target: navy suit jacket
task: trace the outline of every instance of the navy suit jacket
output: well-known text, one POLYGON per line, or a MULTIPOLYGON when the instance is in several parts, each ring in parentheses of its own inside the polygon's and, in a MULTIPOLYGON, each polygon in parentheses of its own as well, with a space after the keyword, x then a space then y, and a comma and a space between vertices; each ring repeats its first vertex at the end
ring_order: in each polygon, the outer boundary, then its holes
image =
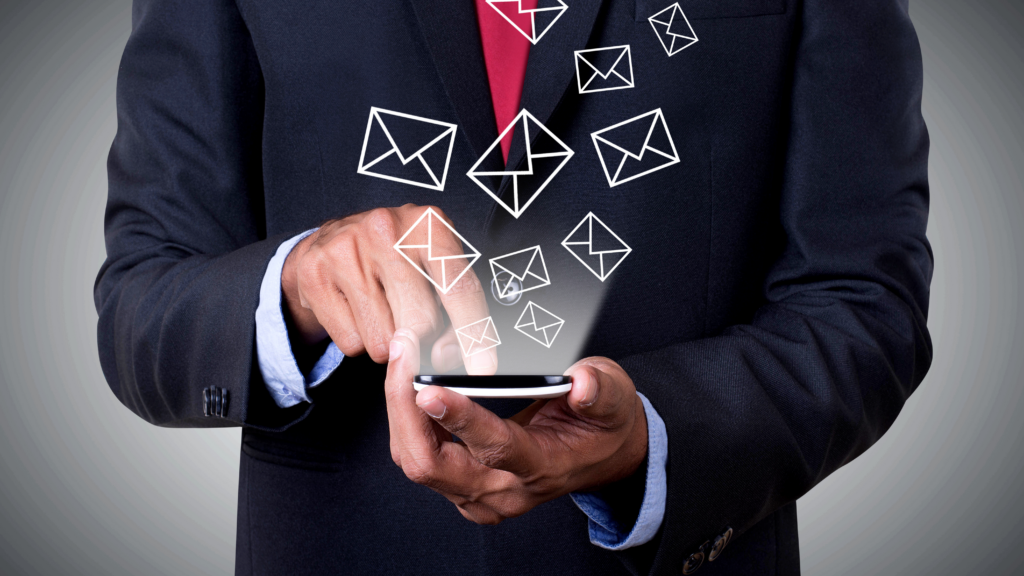
MULTIPOLYGON (((236 567, 238 574, 415 573, 512 574, 675 574, 701 547, 731 527, 736 535, 721 556, 699 568, 706 574, 796 574, 799 570, 795 499, 865 450, 887 430, 931 363, 926 313, 932 257, 926 237, 928 138, 920 111, 923 67, 906 0, 679 0, 701 42, 669 58, 647 20, 671 0, 567 0, 569 10, 530 52, 521 104, 577 153, 520 220, 513 219, 464 175, 498 134, 471 0, 137 0, 118 80, 118 131, 110 154, 105 263, 96 282, 99 351, 109 387, 129 409, 158 426, 243 426, 236 567), (441 496, 408 481, 390 459, 381 367, 364 358, 349 358, 313 395, 313 402, 284 410, 273 405, 254 360, 254 313, 265 267, 281 241, 330 217, 408 203, 440 205, 467 239, 488 256, 542 236, 546 255, 573 260, 557 243, 591 210, 635 250, 609 278, 583 354, 603 354, 621 363, 666 422, 669 437, 668 500, 662 529, 652 542, 619 554, 589 544, 585 516, 565 497, 495 527, 471 525, 441 496), (370 106, 456 123, 458 128, 447 186, 439 192, 356 174, 370 106), (682 162, 612 189, 606 180, 589 133, 658 108, 663 111, 682 162), (636 88, 581 96, 576 89, 573 50, 630 44, 636 88), (227 403, 209 409, 208 387, 227 403)), ((508 165, 523 166, 526 146, 515 141, 508 165)))

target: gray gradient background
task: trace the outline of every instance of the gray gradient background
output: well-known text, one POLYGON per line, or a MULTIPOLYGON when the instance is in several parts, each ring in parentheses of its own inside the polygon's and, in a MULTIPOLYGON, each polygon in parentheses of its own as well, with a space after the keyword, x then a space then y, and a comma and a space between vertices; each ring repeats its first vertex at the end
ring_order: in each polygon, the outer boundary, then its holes
MULTIPOLYGON (((131 21, 129 0, 0 0, 0 574, 230 574, 233 568, 239 430, 163 430, 148 425, 120 405, 105 385, 97 360, 92 281, 103 259, 102 214, 106 190, 105 157, 115 131, 115 77, 131 21)), ((1024 247, 1024 113, 1019 99, 1024 92, 1024 7, 1012 0, 924 0, 913 3, 912 13, 922 39, 926 73, 924 109, 934 142, 930 166, 933 200, 929 232, 937 258, 930 321, 936 350, 932 371, 887 435, 865 455, 829 478, 799 503, 804 573, 811 575, 860 574, 1011 574, 1024 572, 1024 450, 1022 310, 1020 306, 1024 247)))

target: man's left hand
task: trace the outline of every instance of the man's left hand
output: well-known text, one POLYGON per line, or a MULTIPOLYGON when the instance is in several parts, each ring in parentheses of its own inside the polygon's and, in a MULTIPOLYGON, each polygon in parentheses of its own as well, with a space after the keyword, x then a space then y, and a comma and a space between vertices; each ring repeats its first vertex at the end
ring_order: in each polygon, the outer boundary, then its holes
POLYGON ((584 358, 565 373, 573 378, 572 390, 566 396, 536 402, 511 418, 503 419, 464 396, 441 387, 431 386, 417 393, 411 381, 418 371, 419 344, 415 333, 400 328, 391 342, 386 388, 392 457, 410 479, 433 489, 453 502, 465 518, 481 524, 496 524, 570 492, 593 489, 627 477, 636 471, 647 453, 647 425, 643 405, 629 376, 614 362, 605 358, 584 358), (453 434, 461 440, 453 443, 453 434))

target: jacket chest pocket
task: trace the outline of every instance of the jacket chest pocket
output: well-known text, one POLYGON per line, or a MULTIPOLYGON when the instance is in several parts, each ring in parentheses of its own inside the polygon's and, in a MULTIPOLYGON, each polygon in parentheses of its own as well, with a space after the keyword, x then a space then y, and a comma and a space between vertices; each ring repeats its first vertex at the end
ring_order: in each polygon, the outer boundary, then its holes
POLYGON ((679 5, 688 20, 700 20, 722 18, 735 18, 785 14, 787 0, 678 0, 674 2, 670 0, 636 0, 636 22, 642 22, 666 10, 671 10, 675 4, 679 5))

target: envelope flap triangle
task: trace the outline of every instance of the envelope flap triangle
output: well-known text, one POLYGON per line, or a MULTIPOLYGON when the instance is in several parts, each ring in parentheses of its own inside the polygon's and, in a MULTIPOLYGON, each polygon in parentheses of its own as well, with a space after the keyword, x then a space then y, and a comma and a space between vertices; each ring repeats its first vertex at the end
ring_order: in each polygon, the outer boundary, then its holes
POLYGON ((530 143, 530 151, 531 155, 535 156, 539 154, 568 154, 569 151, 564 144, 555 137, 542 125, 535 120, 529 117, 524 117, 524 122, 530 143))
POLYGON ((593 134, 608 142, 615 147, 638 159, 642 156, 645 145, 652 128, 652 123, 655 119, 655 113, 652 112, 619 124, 593 134))
POLYGON ((570 234, 563 242, 566 244, 590 244, 590 223, 592 218, 585 218, 570 234))
POLYGON ((459 340, 464 353, 468 355, 472 349, 473 344, 481 342, 479 338, 475 338, 467 334, 466 334, 464 330, 457 330, 456 334, 459 340))
POLYGON ((532 307, 534 321, 534 325, 538 330, 555 326, 565 321, 540 307, 535 304, 532 307))
POLYGON ((490 4, 515 26, 526 35, 532 37, 533 33, 533 20, 530 12, 521 8, 521 1, 515 0, 490 0, 490 4))
POLYGON ((525 275, 536 255, 536 249, 532 248, 527 250, 503 256, 493 261, 500 266, 515 275, 521 277, 525 275))
POLYGON ((565 4, 560 0, 537 0, 536 5, 536 10, 544 11, 545 10, 554 10, 559 11, 565 8, 565 4))
MULTIPOLYGON (((607 78, 620 62, 624 62, 627 48, 623 47, 583 51, 580 55, 596 72, 603 77, 607 78)), ((628 73, 628 68, 624 67, 624 71, 628 73)))
POLYGON ((556 8, 549 7, 545 10, 538 10, 534 12, 534 20, 535 32, 538 36, 543 35, 562 14, 565 8, 557 7, 556 8))
POLYGON ((612 232, 598 221, 594 221, 590 249, 591 253, 628 250, 628 246, 612 232))
POLYGON ((449 154, 453 145, 453 141, 446 138, 429 147, 422 151, 419 155, 431 172, 435 177, 442 180, 445 172, 445 168, 449 160, 449 154))
POLYGON ((500 188, 502 177, 506 170, 505 161, 499 139, 493 143, 491 147, 487 149, 470 171, 471 177, 481 186, 489 190, 492 195, 495 195, 500 188))
POLYGON ((381 121, 393 141, 400 156, 406 161, 420 152, 427 146, 452 129, 450 126, 409 118, 379 110, 381 121))
POLYGON ((656 150, 668 155, 675 155, 675 150, 669 133, 662 117, 657 117, 647 142, 647 147, 651 149, 656 150))
POLYGON ((683 36, 691 39, 694 35, 694 32, 687 19, 681 9, 674 9, 672 16, 672 20, 668 29, 668 33, 678 36, 683 36))
MULTIPOLYGON (((662 35, 667 35, 670 25, 666 23, 655 20, 652 18, 650 21, 652 26, 659 35, 659 39, 661 40, 664 46, 664 39, 662 39, 662 35)), ((671 38, 668 39, 671 41, 671 38)))
POLYGON ((363 155, 363 162, 368 163, 378 159, 385 154, 391 153, 395 148, 387 136, 383 124, 372 118, 365 144, 363 155))
MULTIPOLYGON (((399 181, 418 185, 431 186, 435 189, 439 189, 442 180, 444 176, 444 165, 445 159, 441 158, 439 162, 434 164, 430 169, 431 176, 419 161, 404 162, 395 154, 390 154, 372 166, 372 174, 384 174, 399 181)), ((447 151, 447 145, 444 150, 447 151)))
POLYGON ((649 17, 649 21, 653 24, 654 23, 662 24, 666 26, 670 23, 675 10, 675 5, 672 5, 649 17))
POLYGON ((458 330, 457 332, 475 342, 481 342, 486 334, 488 326, 490 325, 490 318, 485 319, 466 326, 458 330))

